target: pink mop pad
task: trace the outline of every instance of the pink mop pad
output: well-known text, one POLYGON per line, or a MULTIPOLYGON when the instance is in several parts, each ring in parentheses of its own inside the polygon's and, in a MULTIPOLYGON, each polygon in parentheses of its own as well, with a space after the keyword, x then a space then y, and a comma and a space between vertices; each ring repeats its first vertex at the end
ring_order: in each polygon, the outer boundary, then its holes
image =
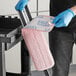
POLYGON ((33 61, 36 68, 36 69, 42 71, 40 70, 45 70, 49 68, 53 67, 54 63, 54 61, 51 53, 48 45, 47 44, 47 43, 43 34, 44 33, 39 31, 27 29, 22 29, 22 34, 24 39, 30 55, 31 56, 33 61))
MULTIPOLYGON (((43 32, 36 30, 24 28, 22 30, 22 35, 26 44, 27 47, 30 55, 32 59, 37 70, 41 71, 46 70, 54 66, 54 61, 50 50, 45 38, 43 32)), ((51 25, 50 27, 52 27, 51 25)), ((52 28, 51 29, 52 31, 52 28)))

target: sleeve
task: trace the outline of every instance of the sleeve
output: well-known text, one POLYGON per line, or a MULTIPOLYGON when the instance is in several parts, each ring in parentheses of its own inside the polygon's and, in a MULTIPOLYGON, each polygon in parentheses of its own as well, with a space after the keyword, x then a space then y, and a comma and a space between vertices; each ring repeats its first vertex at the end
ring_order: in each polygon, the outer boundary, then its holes
POLYGON ((69 0, 70 6, 71 7, 75 6, 76 4, 76 0, 69 0))

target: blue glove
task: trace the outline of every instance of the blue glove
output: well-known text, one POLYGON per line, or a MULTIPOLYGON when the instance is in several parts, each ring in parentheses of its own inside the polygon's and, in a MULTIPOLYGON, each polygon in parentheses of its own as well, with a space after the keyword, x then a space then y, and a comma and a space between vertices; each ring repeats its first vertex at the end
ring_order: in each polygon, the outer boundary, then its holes
POLYGON ((66 10, 58 15, 59 16, 56 16, 54 20, 53 19, 53 23, 55 24, 55 27, 67 27, 70 22, 74 16, 75 16, 73 11, 71 9, 67 9, 69 10, 66 10))
POLYGON ((16 4, 15 9, 21 11, 24 9, 27 4, 29 0, 18 0, 20 1, 16 4))

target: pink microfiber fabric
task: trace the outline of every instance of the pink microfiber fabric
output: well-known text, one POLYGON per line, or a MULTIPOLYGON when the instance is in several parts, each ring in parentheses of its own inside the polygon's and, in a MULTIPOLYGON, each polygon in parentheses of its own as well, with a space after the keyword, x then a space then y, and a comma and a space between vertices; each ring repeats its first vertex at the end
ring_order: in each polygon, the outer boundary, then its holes
POLYGON ((35 30, 29 29, 27 29, 23 28, 22 31, 22 35, 25 41, 27 47, 30 55, 33 61, 35 66, 38 71, 42 71, 50 68, 54 66, 54 61, 51 53, 48 45, 44 36, 43 32, 35 30))

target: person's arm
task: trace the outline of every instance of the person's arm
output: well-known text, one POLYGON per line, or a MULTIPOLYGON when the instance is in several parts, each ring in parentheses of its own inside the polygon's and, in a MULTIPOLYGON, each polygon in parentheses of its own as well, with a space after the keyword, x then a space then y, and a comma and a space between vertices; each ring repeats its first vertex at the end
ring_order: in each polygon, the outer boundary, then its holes
POLYGON ((74 6, 70 8, 75 14, 76 16, 76 6, 74 6))
POLYGON ((76 6, 74 6, 64 11, 59 14, 54 18, 53 22, 55 25, 55 27, 67 27, 71 21, 72 19, 76 14, 76 6))

